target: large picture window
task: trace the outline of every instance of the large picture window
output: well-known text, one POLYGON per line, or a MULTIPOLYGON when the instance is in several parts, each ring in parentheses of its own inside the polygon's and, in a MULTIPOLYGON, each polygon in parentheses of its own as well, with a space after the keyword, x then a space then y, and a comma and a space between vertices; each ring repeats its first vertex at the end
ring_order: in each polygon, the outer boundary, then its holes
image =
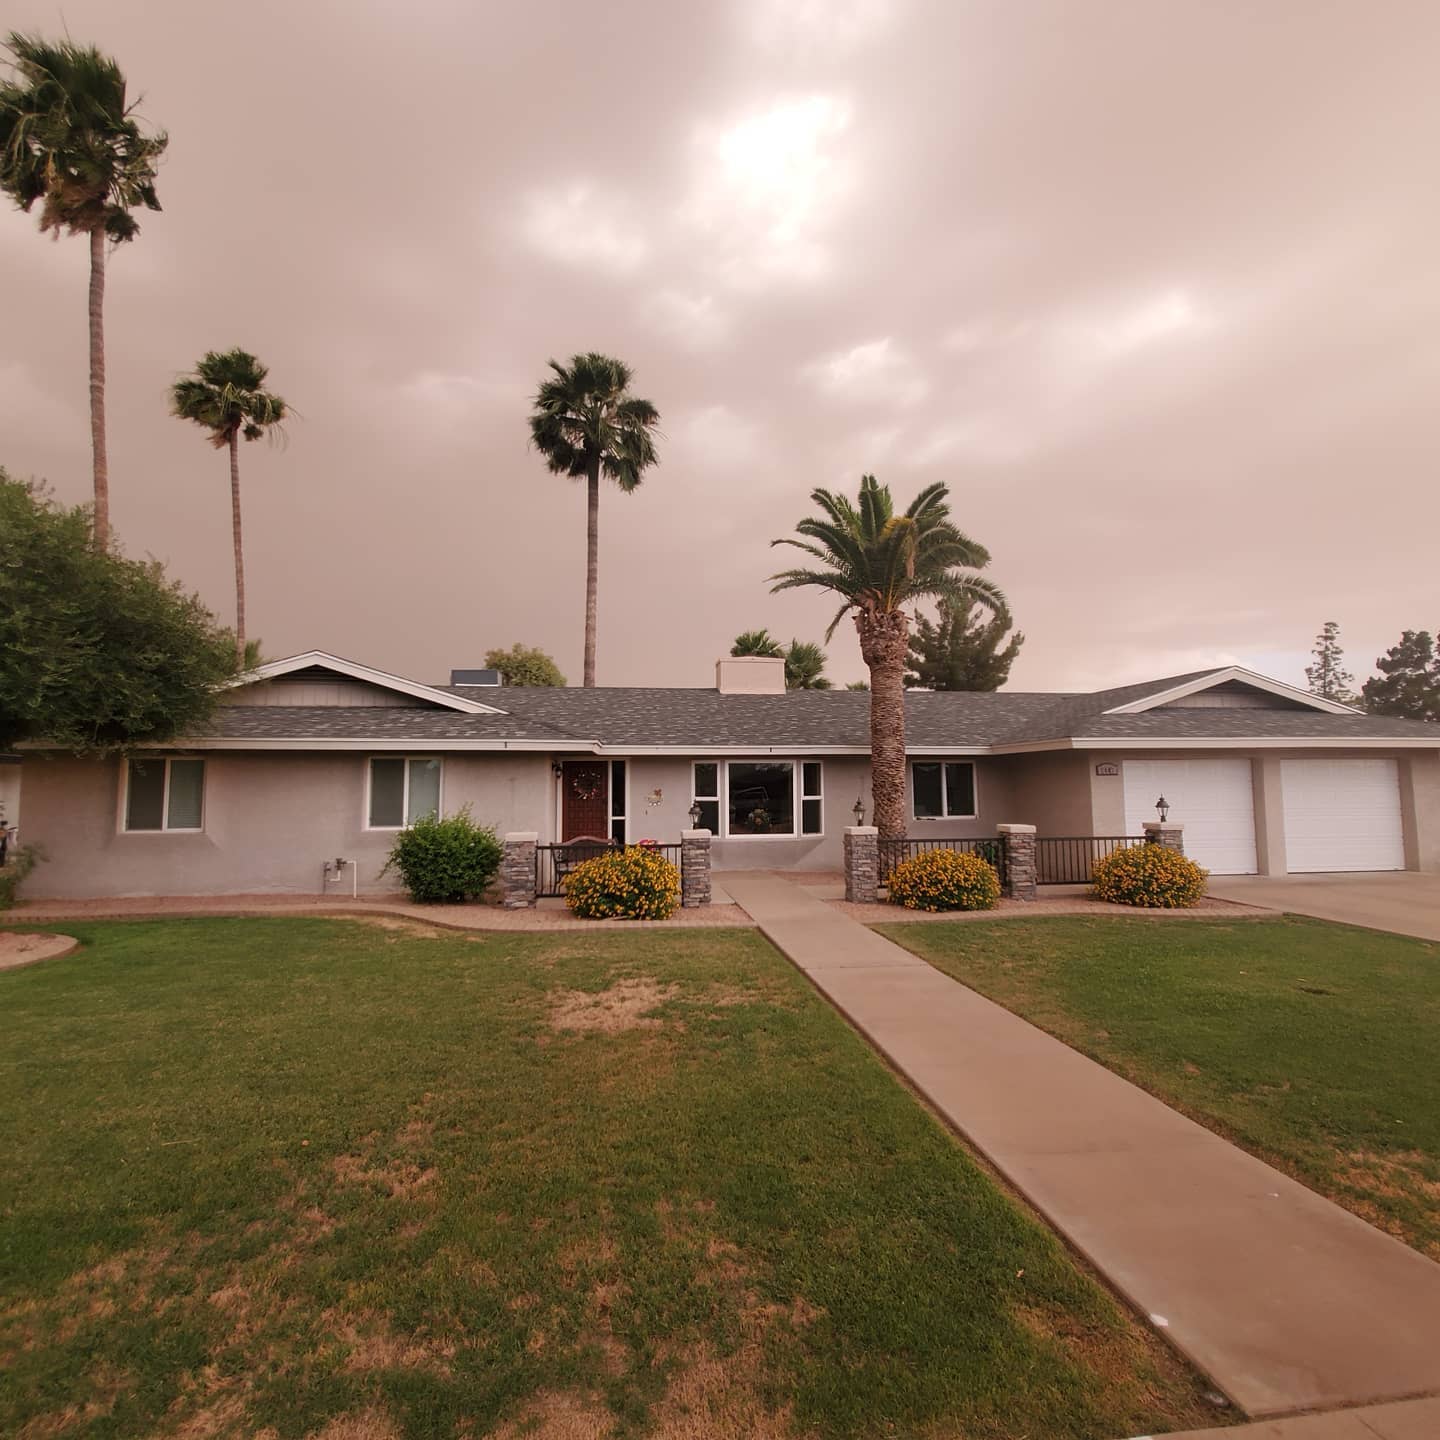
POLYGON ((204 761, 200 759, 153 758, 129 760, 127 769, 123 827, 128 831, 147 832, 201 830, 203 817, 204 761))
POLYGON ((426 815, 439 815, 440 805, 441 760, 434 757, 378 757, 370 759, 367 827, 373 829, 400 829, 426 815))
POLYGON ((724 837, 819 835, 823 833, 823 765, 818 761, 763 760, 759 761, 695 762, 692 771, 692 800, 699 805, 699 826, 724 837))
POLYGON ((972 818, 977 817, 975 775, 973 762, 917 762, 911 765, 913 813, 915 819, 972 818))

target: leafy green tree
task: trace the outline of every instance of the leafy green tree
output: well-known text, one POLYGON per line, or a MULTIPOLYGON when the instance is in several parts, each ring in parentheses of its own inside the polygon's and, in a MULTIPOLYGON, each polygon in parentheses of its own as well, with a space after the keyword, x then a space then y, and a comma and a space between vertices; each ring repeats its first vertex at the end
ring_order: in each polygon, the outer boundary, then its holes
POLYGON ((214 708, 216 686, 236 673, 233 634, 219 627, 199 599, 168 579, 158 562, 141 562, 92 548, 89 507, 64 508, 54 504, 39 487, 14 480, 0 470, 0 749, 30 739, 77 751, 106 751, 136 744, 160 743, 201 726, 214 708))
POLYGON ((909 641, 909 669, 904 678, 905 686, 944 691, 993 691, 1005 684, 1012 664, 1025 638, 1019 631, 1005 640, 1014 623, 1007 611, 991 611, 970 601, 939 604, 937 623, 920 614, 916 616, 917 631, 909 641))
POLYGON ((240 437, 251 442, 278 428, 289 412, 284 399, 264 389, 269 370, 254 356, 239 348, 223 352, 208 351, 192 373, 176 381, 171 390, 171 414, 201 426, 215 449, 228 449, 231 497, 233 553, 236 595, 236 653, 243 664, 246 648, 246 606, 238 449, 240 437))
POLYGON ((940 482, 924 488, 901 515, 896 513, 889 488, 869 475, 862 476, 858 504, 822 488, 812 490, 811 499, 822 513, 797 523, 798 538, 775 539, 771 544, 797 547, 819 563, 815 567, 786 570, 772 576, 772 592, 795 588, 819 588, 840 596, 841 604, 825 635, 827 642, 847 613, 853 615, 863 659, 870 671, 871 784, 876 824, 882 837, 899 839, 905 835, 905 726, 903 677, 908 650, 909 618, 903 607, 927 598, 957 602, 975 598, 996 611, 1007 608, 1003 594, 990 581, 973 573, 990 562, 987 549, 958 530, 950 519, 947 487, 940 482))
POLYGON ((552 657, 542 650, 516 643, 508 649, 489 649, 484 658, 485 667, 499 670, 506 684, 516 686, 564 688, 567 682, 565 677, 552 657))
POLYGON ((1310 693, 1344 704, 1353 703, 1355 698, 1351 690, 1354 678, 1343 666, 1343 649, 1339 642, 1339 627, 1336 621, 1327 621, 1317 636, 1312 654, 1315 658, 1312 664, 1305 668, 1310 693))
POLYGON ((548 470, 587 482, 587 564, 583 686, 596 685, 599 481, 602 474, 613 480, 626 495, 637 489, 646 470, 659 462, 654 442, 660 415, 653 403, 629 394, 632 372, 622 361, 593 352, 574 356, 568 367, 550 360, 551 377, 539 386, 529 423, 532 442, 545 458, 548 470))
POLYGON ((786 690, 808 689, 813 690, 827 690, 832 688, 832 682, 822 674, 828 659, 822 647, 816 643, 793 640, 784 652, 786 690))
POLYGON ((1362 687, 1363 706, 1371 714, 1440 722, 1440 650, 1430 632, 1405 630, 1399 643, 1376 660, 1376 668, 1382 673, 1367 680, 1362 687))
POLYGON ((740 633, 732 645, 730 653, 731 657, 747 657, 780 658, 785 654, 781 644, 769 634, 768 629, 763 628, 740 633))
POLYGON ((13 72, 0 85, 0 185, 26 213, 41 200, 40 231, 87 236, 90 252, 88 304, 90 412, 94 486, 93 535, 97 549, 109 544, 109 482, 105 411, 106 364, 103 317, 107 240, 117 245, 133 240, 140 230, 132 212, 139 207, 160 210, 155 184, 157 166, 168 142, 165 133, 145 134, 127 97, 126 80, 115 61, 92 47, 11 32, 5 42, 13 72))

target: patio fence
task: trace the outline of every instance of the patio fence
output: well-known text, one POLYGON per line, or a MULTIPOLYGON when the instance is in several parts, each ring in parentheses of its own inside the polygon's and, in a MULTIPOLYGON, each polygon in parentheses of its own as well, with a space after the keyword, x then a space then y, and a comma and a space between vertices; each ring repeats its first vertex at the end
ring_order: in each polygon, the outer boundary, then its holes
POLYGON ((1006 879, 1005 844, 997 838, 945 839, 892 839, 880 838, 878 842, 879 874, 879 886, 887 886, 890 876, 900 863, 917 855, 937 850, 945 850, 978 855, 994 866, 1003 886, 1006 879))
POLYGON ((1038 885, 1090 884, 1094 863, 1117 850, 1147 844, 1145 836, 1037 837, 1035 844, 1036 866, 1036 881, 1038 885))
MULTIPOLYGON (((585 860, 612 850, 624 848, 616 842, 582 841, 568 843, 536 846, 535 855, 536 872, 535 891, 537 898, 553 898, 563 896, 563 882, 568 873, 585 860)), ((643 848, 658 852, 680 870, 682 846, 677 843, 648 845, 643 848)))

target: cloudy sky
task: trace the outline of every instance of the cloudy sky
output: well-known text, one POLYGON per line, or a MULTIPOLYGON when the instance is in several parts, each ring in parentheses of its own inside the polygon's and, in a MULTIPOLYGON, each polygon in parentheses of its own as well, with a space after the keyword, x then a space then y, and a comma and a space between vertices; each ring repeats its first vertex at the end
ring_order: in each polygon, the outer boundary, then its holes
MULTIPOLYGON (((251 0, 244 11, 166 0, 13 0, 6 23, 94 42, 115 55, 171 144, 159 185, 164 208, 112 262, 107 306, 113 518, 129 552, 156 554, 228 619, 232 612, 226 465, 196 429, 166 416, 166 386, 208 348, 251 348, 299 412, 285 447, 243 452, 251 626, 271 656, 316 647, 430 679, 516 640, 548 648, 578 681, 583 619, 584 493, 527 449, 526 411, 548 358, 594 348, 624 357, 663 416, 662 463, 635 495, 601 497, 600 683, 703 684, 739 628, 817 638, 831 611, 823 597, 769 596, 765 582, 814 485, 853 488, 868 469, 906 500, 924 483, 947 481, 960 526, 985 544, 1027 638, 1012 687, 1086 688, 1234 660, 1298 681, 1314 631, 1335 618, 1357 674, 1404 629, 1440 626, 1440 180, 1440 7, 1429 0, 636 0, 538 6, 454 0, 251 0)), ((84 242, 40 238, 31 216, 0 212, 0 463, 79 501, 88 491, 84 242)), ((836 678, 864 673, 848 625, 830 647, 836 678)))

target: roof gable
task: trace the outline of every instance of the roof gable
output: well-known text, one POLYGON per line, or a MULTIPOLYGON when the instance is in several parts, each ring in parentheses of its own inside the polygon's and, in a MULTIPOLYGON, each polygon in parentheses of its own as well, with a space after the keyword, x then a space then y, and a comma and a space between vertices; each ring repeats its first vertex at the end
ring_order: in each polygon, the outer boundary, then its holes
POLYGON ((323 652, 314 650, 263 664, 228 681, 224 688, 236 689, 266 681, 320 673, 355 681, 442 709, 468 714, 503 714, 507 712, 440 688, 426 685, 323 652))
POLYGON ((1360 713, 1355 708, 1310 693, 1239 666, 1229 666, 1192 676, 1182 677, 1149 693, 1103 710, 1106 715, 1137 714, 1160 708, 1168 708, 1192 696, 1211 691, 1233 694, 1247 690, 1279 699, 1287 703, 1287 708, 1313 710, 1328 714, 1349 715, 1360 713))

